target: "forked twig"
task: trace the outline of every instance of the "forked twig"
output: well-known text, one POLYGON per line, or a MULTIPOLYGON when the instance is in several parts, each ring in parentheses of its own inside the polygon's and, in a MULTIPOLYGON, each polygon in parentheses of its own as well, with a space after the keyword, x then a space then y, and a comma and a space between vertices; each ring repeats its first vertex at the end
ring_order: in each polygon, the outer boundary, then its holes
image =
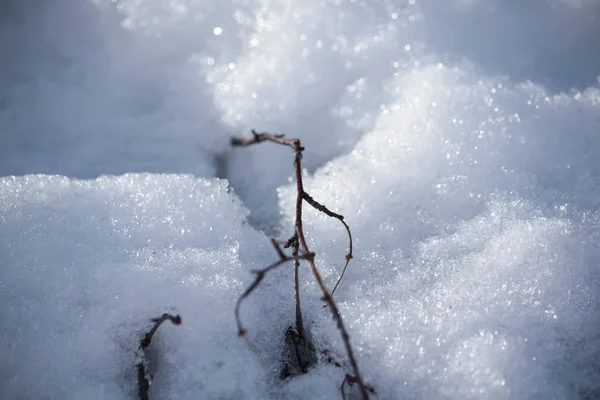
POLYGON ((314 200, 308 193, 304 192, 302 196, 304 200, 312 206, 319 211, 324 213, 329 216, 337 219, 343 224, 347 232, 349 239, 349 250, 345 257, 345 264, 331 294, 333 296, 343 277, 350 261, 353 257, 352 251, 353 253, 352 237, 351 232, 349 227, 344 220, 344 217, 341 215, 333 212, 323 205, 314 200))
POLYGON ((156 318, 151 320, 154 324, 152 328, 146 333, 140 342, 139 349, 142 353, 142 360, 137 364, 138 392, 138 396, 140 400, 149 400, 149 394, 150 382, 146 375, 146 369, 148 361, 145 351, 150 345, 154 335, 163 322, 167 320, 171 321, 175 325, 181 325, 181 318, 179 315, 173 316, 169 314, 165 313, 160 318, 156 318))
MULTIPOLYGON (((276 135, 265 133, 258 133, 253 129, 252 131, 253 137, 249 139, 239 138, 231 138, 231 142, 232 146, 248 146, 265 141, 269 141, 283 145, 290 146, 294 151, 294 165, 296 168, 296 180, 302 190, 298 190, 298 195, 309 204, 316 209, 331 217, 339 220, 344 226, 347 232, 349 239, 349 250, 345 257, 345 263, 339 278, 331 293, 334 294, 344 275, 350 260, 353 258, 353 248, 351 232, 342 215, 333 212, 313 199, 303 188, 300 164, 302 156, 301 152, 305 149, 301 145, 299 139, 285 139, 283 134, 276 135)), ((296 221, 298 221, 298 206, 297 209, 297 217, 296 221)), ((289 247, 289 245, 284 247, 289 247)))
POLYGON ((243 294, 239 297, 235 307, 235 317, 239 336, 244 336, 247 332, 242 325, 240 314, 240 310, 242 302, 255 290, 265 277, 267 273, 275 269, 289 261, 296 260, 304 259, 308 259, 308 257, 314 257, 314 254, 310 254, 293 257, 288 257, 283 254, 283 258, 265 268, 259 270, 255 270, 251 271, 256 275, 254 282, 245 290, 243 294))
POLYGON ((267 273, 290 261, 294 260, 295 263, 299 263, 299 259, 306 259, 306 255, 297 256, 297 254, 291 257, 285 255, 281 249, 277 241, 273 239, 272 243, 277 252, 280 257, 279 261, 272 264, 267 267, 260 270, 256 270, 252 271, 256 276, 255 280, 244 292, 238 299, 236 304, 234 313, 235 313, 236 324, 238 329, 238 335, 244 338, 251 349, 257 356, 260 360, 259 352, 256 346, 247 336, 247 332, 243 327, 241 320, 240 311, 242 303, 258 286, 263 280, 267 273))
MULTIPOLYGON (((303 185, 301 164, 303 148, 299 139, 285 139, 283 135, 274 135, 266 133, 258 133, 252 129, 253 138, 248 139, 232 138, 230 143, 234 146, 247 146, 267 141, 291 147, 293 151, 297 190, 295 227, 294 236, 286 243, 286 247, 292 246, 292 250, 300 248, 304 254, 300 257, 295 255, 293 260, 305 259, 308 263, 315 279, 320 288, 323 295, 323 300, 327 303, 345 344, 346 352, 354 374, 353 378, 359 383, 363 400, 368 400, 369 396, 360 374, 358 366, 351 346, 349 337, 339 310, 331 294, 327 289, 314 261, 315 254, 310 251, 303 233, 302 220, 302 204, 303 200, 320 211, 331 217, 338 219, 343 223, 347 230, 350 241, 349 252, 346 256, 346 263, 342 272, 342 276, 352 256, 352 241, 350 231, 342 216, 332 212, 317 202, 305 192, 303 185)), ((236 318, 242 336, 245 332, 239 325, 239 302, 253 291, 265 275, 259 273, 255 281, 241 297, 236 308, 236 318)), ((297 277, 298 261, 295 265, 296 294, 297 310, 299 307, 299 296, 297 286, 297 277)), ((278 266, 285 262, 280 255, 280 260, 265 270, 269 270, 278 266)))

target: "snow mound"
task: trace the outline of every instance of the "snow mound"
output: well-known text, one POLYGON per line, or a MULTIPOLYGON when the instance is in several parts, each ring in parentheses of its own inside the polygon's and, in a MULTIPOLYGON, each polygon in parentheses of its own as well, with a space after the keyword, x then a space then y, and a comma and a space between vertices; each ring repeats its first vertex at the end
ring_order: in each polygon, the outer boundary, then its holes
MULTIPOLYGON (((151 367, 156 367, 151 396, 159 398, 265 398, 265 374, 254 355, 237 335, 233 314, 234 303, 251 276, 247 268, 261 266, 271 258, 271 249, 263 250, 266 239, 244 223, 248 212, 228 190, 226 181, 196 179, 190 176, 146 174, 99 178, 91 181, 72 180, 59 176, 2 177, 0 184, 0 301, 3 305, 0 371, 0 398, 38 398, 42 393, 49 398, 133 398, 135 387, 136 351, 141 335, 149 329, 149 320, 166 312, 181 314, 184 322, 176 328, 165 323, 158 332, 151 348, 151 367)), ((248 330, 258 330, 257 320, 246 317, 248 330)), ((272 332, 276 341, 280 332, 272 332)))
MULTIPOLYGON (((565 95, 549 95, 536 85, 514 85, 502 80, 484 78, 468 67, 452 69, 438 65, 421 67, 388 83, 394 100, 384 106, 373 130, 365 136, 351 153, 334 160, 305 179, 305 189, 320 203, 343 215, 353 231, 355 257, 337 295, 367 379, 380 390, 384 398, 483 398, 497 399, 514 398, 593 398, 599 394, 598 350, 600 342, 598 313, 600 286, 600 250, 595 242, 600 235, 599 197, 600 168, 597 162, 600 92, 596 89, 565 95)), ((306 206, 304 227, 313 248, 332 288, 347 250, 347 239, 341 224, 306 206)), ((294 217, 295 185, 279 189, 285 229, 291 232, 294 217)), ((335 330, 323 319, 313 328, 322 342, 330 341, 335 330)), ((333 342, 340 353, 341 342, 333 342)))

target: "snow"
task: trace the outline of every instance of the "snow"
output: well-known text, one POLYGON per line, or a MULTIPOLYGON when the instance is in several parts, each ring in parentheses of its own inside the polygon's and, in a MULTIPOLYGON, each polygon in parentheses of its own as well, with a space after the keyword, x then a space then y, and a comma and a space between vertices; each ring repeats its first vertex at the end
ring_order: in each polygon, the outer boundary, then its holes
MULTIPOLYGON (((293 229, 295 193, 291 150, 268 142, 249 148, 229 148, 229 137, 247 135, 252 128, 300 138, 306 149, 303 160, 305 188, 317 201, 344 215, 353 232, 354 256, 336 296, 363 374, 380 399, 593 399, 600 396, 600 269, 600 167, 599 2, 589 0, 482 1, 355 1, 75 0, 60 2, 10 0, 0 6, 0 174, 0 398, 123 399, 136 397, 135 365, 140 337, 163 312, 182 315, 182 325, 162 325, 151 346, 152 398, 340 399, 339 386, 346 371, 322 361, 306 375, 279 381, 284 330, 295 321, 290 268, 273 271, 242 306, 242 321, 260 357, 238 336, 233 311, 238 297, 255 278, 251 272, 277 260, 268 237, 288 238, 293 229)), ((334 285, 347 252, 347 237, 340 223, 304 205, 305 233, 329 288, 334 285)), ((344 345, 308 269, 301 270, 304 319, 319 351, 326 349, 345 364, 344 345)))
POLYGON ((4 331, 1 366, 3 398, 36 398, 42 393, 52 398, 130 398, 136 384, 134 371, 139 335, 149 328, 149 320, 166 312, 181 313, 184 323, 178 327, 162 327, 164 351, 156 381, 156 396, 191 398, 196 396, 192 389, 207 386, 203 393, 233 397, 260 386, 264 378, 261 368, 245 369, 258 363, 244 343, 238 339, 231 311, 246 280, 245 267, 266 262, 264 247, 265 238, 244 223, 247 212, 237 198, 227 192, 227 183, 219 180, 200 180, 186 175, 127 175, 80 181, 57 176, 40 176, 2 178, 2 242, 1 300, 4 310, 2 316, 4 331), (187 376, 191 370, 199 371, 197 377, 187 376), (198 348, 200 353, 190 353, 189 348, 198 348))
MULTIPOLYGON (((587 369, 596 363, 598 339, 598 248, 593 238, 598 236, 598 180, 600 176, 594 154, 599 145, 598 123, 584 124, 580 121, 598 121, 600 92, 594 89, 583 95, 549 97, 539 88, 531 85, 506 88, 505 84, 473 80, 466 71, 435 66, 424 67, 388 84, 395 99, 386 106, 373 131, 364 136, 351 153, 334 160, 305 180, 305 190, 343 216, 355 233, 355 257, 338 295, 343 314, 347 319, 370 381, 382 390, 382 398, 509 398, 517 390, 519 398, 574 398, 597 389, 598 369, 587 369), (384 384, 387 373, 396 377, 392 384, 384 384)), ((313 248, 326 247, 321 259, 330 280, 338 274, 347 243, 340 225, 310 209, 306 213, 313 248)), ((286 228, 291 229, 294 216, 295 188, 292 184, 279 190, 286 228)), ((335 330, 324 320, 316 327, 323 342, 333 337, 335 330)))

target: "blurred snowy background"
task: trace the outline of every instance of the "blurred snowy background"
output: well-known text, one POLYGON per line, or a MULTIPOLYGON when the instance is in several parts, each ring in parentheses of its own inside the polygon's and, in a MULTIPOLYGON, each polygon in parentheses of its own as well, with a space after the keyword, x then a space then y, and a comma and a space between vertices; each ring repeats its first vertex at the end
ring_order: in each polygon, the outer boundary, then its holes
MULTIPOLYGON (((4 0, 0 6, 0 399, 135 399, 135 348, 150 319, 166 312, 181 313, 183 325, 162 327, 155 341, 153 399, 337 399, 344 371, 322 362, 308 374, 283 383, 277 379, 284 329, 293 322, 292 276, 289 268, 274 272, 243 308, 242 319, 266 362, 266 370, 236 333, 232 311, 237 297, 253 278, 250 272, 277 259, 267 240, 272 234, 287 239, 292 229, 294 192, 290 151, 271 144, 231 150, 228 137, 247 134, 251 128, 302 138, 305 147, 306 188, 314 198, 346 217, 355 238, 355 257, 336 296, 366 381, 377 389, 379 399, 600 399, 600 4, 599 0, 61 0, 4 0)), ((305 230, 329 286, 333 287, 345 255, 346 237, 338 223, 307 210, 305 230)), ((307 270, 302 271, 305 321, 317 345, 344 360, 343 344, 307 270)))

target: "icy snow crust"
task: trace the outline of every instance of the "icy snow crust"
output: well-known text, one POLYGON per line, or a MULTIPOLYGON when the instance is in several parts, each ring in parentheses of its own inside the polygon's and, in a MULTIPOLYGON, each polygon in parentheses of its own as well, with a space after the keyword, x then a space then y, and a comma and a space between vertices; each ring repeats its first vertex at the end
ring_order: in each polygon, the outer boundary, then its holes
MULTIPOLYGON (((364 136, 351 153, 334 160, 306 179, 305 190, 344 216, 355 232, 357 256, 338 297, 356 344, 362 351, 368 381, 377 382, 384 398, 562 398, 596 398, 600 379, 598 370, 599 320, 598 188, 600 173, 595 155, 600 147, 597 122, 587 125, 580 121, 598 119, 600 94, 596 89, 582 95, 549 97, 532 85, 507 89, 504 82, 474 81, 462 71, 428 66, 389 83, 403 89, 384 107, 373 131, 364 136)), ((340 226, 308 209, 306 227, 313 245, 329 248, 321 253, 330 280, 338 273, 346 244, 340 226)), ((295 188, 287 185, 280 192, 287 227, 292 226, 295 188)), ((334 337, 334 329, 323 322, 318 329, 322 342, 334 337)))
MULTIPOLYGON (((135 367, 140 336, 163 311, 182 315, 183 325, 161 327, 151 349, 152 399, 337 399, 344 370, 322 362, 304 376, 283 382, 278 380, 284 329, 294 322, 291 268, 276 270, 242 307, 242 322, 262 354, 258 359, 238 336, 232 313, 236 300, 253 279, 251 271, 277 260, 267 237, 277 231, 284 240, 293 230, 295 187, 292 183, 291 151, 272 144, 231 150, 228 138, 253 128, 300 137, 307 149, 303 160, 306 190, 321 203, 344 215, 353 232, 355 257, 336 296, 366 381, 375 387, 380 399, 591 399, 600 398, 600 93, 599 6, 595 0, 469 1, 228 1, 96 0, 55 2, 14 0, 0 5, 0 47, 4 55, 0 74, 0 399, 128 399, 136 397, 135 367)), ((347 238, 340 223, 305 207, 305 232, 329 287, 333 287, 347 251, 347 238)), ((345 361, 342 342, 308 270, 301 270, 305 322, 318 347, 345 361)))
MULTIPOLYGON (((79 181, 57 176, 28 176, 21 178, 1 178, 2 289, 1 293, 3 337, 1 343, 3 357, 0 362, 2 398, 134 398, 136 351, 141 335, 150 328, 149 319, 168 312, 181 314, 184 322, 180 327, 161 326, 158 353, 153 361, 159 365, 152 394, 164 398, 196 398, 200 394, 209 398, 261 398, 265 379, 257 361, 238 338, 231 311, 247 278, 246 267, 266 262, 261 249, 267 239, 243 223, 247 213, 238 200, 226 191, 226 181, 200 180, 184 175, 126 175, 119 177, 104 177, 89 181, 79 181)), ((249 319, 249 330, 255 324, 249 319)))

